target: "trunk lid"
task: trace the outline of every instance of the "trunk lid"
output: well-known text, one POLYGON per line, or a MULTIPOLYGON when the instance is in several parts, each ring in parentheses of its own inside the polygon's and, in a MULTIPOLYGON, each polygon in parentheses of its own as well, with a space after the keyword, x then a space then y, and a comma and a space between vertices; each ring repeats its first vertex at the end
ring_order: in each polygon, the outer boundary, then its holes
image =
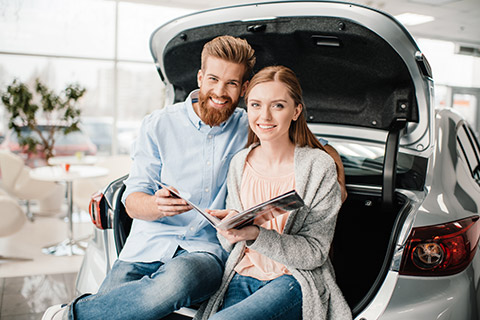
POLYGON ((388 14, 366 7, 350 3, 321 1, 287 1, 240 5, 202 11, 178 18, 159 27, 151 36, 150 47, 159 74, 167 86, 168 102, 181 101, 197 86, 196 76, 200 66, 200 56, 203 44, 219 35, 227 34, 246 39, 256 51, 257 60, 254 72, 268 65, 285 65, 295 71, 302 85, 309 123, 317 128, 316 132, 327 138, 340 136, 347 139, 371 141, 385 146, 383 170, 382 193, 383 202, 387 207, 392 205, 394 196, 397 154, 400 147, 421 156, 428 157, 432 151, 432 88, 431 71, 427 61, 406 29, 388 14))

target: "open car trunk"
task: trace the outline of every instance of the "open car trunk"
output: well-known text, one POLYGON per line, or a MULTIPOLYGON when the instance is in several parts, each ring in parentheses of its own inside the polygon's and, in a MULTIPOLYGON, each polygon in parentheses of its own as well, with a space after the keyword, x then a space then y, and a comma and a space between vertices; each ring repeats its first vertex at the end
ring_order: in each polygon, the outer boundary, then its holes
POLYGON ((321 127, 339 126, 336 132, 324 134, 321 129, 313 133, 328 138, 362 140, 384 145, 382 174, 376 191, 361 188, 362 181, 354 181, 359 188, 349 190, 349 195, 340 212, 332 250, 332 259, 336 272, 337 280, 355 315, 364 308, 378 290, 391 264, 394 243, 398 236, 402 213, 409 205, 409 199, 396 192, 396 163, 399 146, 418 152, 426 150, 430 143, 429 123, 431 115, 428 92, 424 79, 430 77, 430 69, 427 62, 406 30, 388 14, 350 3, 312 1, 308 2, 293 1, 234 6, 204 11, 179 18, 158 28, 152 35, 150 45, 152 54, 161 79, 165 82, 171 102, 182 101, 197 85, 196 76, 200 66, 200 55, 204 44, 217 36, 226 34, 246 39, 255 50, 257 61, 254 71, 270 65, 285 65, 296 73, 302 85, 309 123, 321 127), (354 134, 347 137, 341 128, 354 134))
POLYGON ((409 204, 409 199, 397 194, 394 198, 394 205, 387 210, 382 204, 381 196, 362 192, 350 191, 348 196, 339 213, 331 254, 331 259, 335 270, 337 282, 353 312, 354 316, 365 308, 377 292, 385 277, 391 263, 396 238, 397 238, 403 215, 409 204))

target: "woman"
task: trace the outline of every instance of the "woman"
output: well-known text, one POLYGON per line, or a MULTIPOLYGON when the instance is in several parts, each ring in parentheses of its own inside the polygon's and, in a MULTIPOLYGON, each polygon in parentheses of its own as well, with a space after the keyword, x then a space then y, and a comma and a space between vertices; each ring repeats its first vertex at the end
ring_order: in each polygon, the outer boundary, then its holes
MULTIPOLYGON (((256 220, 254 225, 237 230, 218 231, 220 240, 225 249, 231 252, 226 264, 221 287, 200 310, 196 316, 197 319, 316 319, 351 319, 351 312, 335 282, 333 269, 328 257, 341 200, 334 162, 307 126, 301 88, 294 72, 284 66, 271 66, 263 69, 252 78, 245 94, 250 128, 247 148, 241 151, 232 159, 227 180, 228 192, 226 207, 241 211, 293 189, 303 198, 306 206, 292 212, 256 220)), ((220 218, 226 217, 230 210, 209 211, 220 218)))

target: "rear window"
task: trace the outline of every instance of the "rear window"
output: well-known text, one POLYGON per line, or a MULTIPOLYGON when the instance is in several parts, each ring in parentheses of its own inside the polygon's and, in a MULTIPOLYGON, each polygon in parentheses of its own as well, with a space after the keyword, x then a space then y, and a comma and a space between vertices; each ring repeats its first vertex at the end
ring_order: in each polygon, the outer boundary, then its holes
MULTIPOLYGON (((379 146, 345 142, 331 141, 330 143, 337 151, 340 155, 345 169, 346 181, 349 184, 380 186, 382 185, 382 181, 384 154, 384 148, 379 146)), ((399 152, 397 159, 397 168, 396 187, 402 189, 417 190, 421 191, 424 187, 427 163, 427 159, 405 153, 399 152)))
POLYGON ((480 147, 478 141, 474 132, 465 122, 461 122, 457 130, 457 139, 458 145, 460 149, 464 159, 469 169, 471 175, 474 180, 480 185, 480 147))

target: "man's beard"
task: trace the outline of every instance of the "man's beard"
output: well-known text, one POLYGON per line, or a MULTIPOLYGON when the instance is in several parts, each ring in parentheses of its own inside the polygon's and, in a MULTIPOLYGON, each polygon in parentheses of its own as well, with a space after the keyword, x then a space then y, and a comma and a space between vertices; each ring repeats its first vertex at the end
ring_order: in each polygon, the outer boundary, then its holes
POLYGON ((210 126, 218 126, 229 118, 233 113, 238 104, 238 101, 233 101, 228 97, 221 97, 220 96, 221 100, 227 100, 225 107, 218 109, 213 107, 209 107, 207 104, 210 97, 217 98, 215 95, 209 93, 203 94, 200 90, 199 95, 199 107, 201 114, 201 118, 204 123, 210 126))

